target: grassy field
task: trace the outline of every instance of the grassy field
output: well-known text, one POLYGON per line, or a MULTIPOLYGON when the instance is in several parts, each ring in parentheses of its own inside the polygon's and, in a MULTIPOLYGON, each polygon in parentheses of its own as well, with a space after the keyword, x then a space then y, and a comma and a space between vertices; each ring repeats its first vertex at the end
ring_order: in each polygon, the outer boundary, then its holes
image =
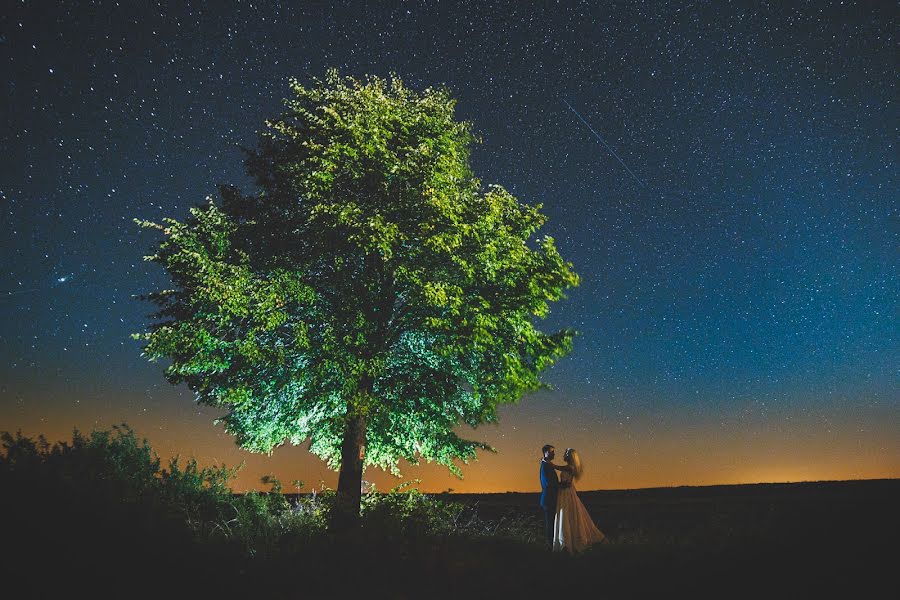
MULTIPOLYGON (((556 574, 565 573, 560 589, 619 597, 656 597, 670 593, 723 598, 890 597, 900 584, 895 575, 900 559, 897 540, 900 533, 900 480, 880 480, 687 487, 579 492, 580 497, 600 528, 612 542, 573 559, 549 562, 556 574)), ((485 520, 497 520, 519 514, 529 515, 539 527, 538 494, 509 493, 505 494, 453 494, 452 499, 473 507, 485 520)), ((518 573, 510 579, 534 580, 534 575, 518 573)), ((522 594, 543 589, 521 584, 522 594)))
POLYGON ((358 544, 361 561, 371 563, 361 571, 376 597, 409 598, 434 597, 473 598, 552 598, 564 593, 590 598, 671 597, 754 598, 879 598, 896 587, 897 541, 900 530, 900 480, 857 481, 688 487, 580 492, 579 496, 611 542, 575 557, 550 554, 539 545, 542 534, 538 493, 441 494, 434 497, 466 505, 458 520, 475 522, 474 529, 496 529, 498 535, 475 540, 450 539, 401 548, 395 541, 358 544), (517 539, 533 538, 534 544, 503 538, 508 528, 517 533, 517 539), (370 554, 383 552, 376 560, 370 554))
POLYGON ((367 494, 361 529, 338 537, 326 529, 329 496, 286 496, 279 493, 234 495, 228 487, 226 473, 190 465, 162 467, 145 442, 139 442, 129 429, 74 437, 72 445, 45 446, 25 438, 4 437, 0 463, 0 577, 4 597, 181 598, 567 598, 893 598, 897 587, 900 480, 883 480, 670 488, 580 492, 581 499, 610 541, 575 557, 551 553, 545 548, 537 494, 367 494))
MULTIPOLYGON (((553 555, 538 547, 491 539, 461 544, 450 542, 445 548, 421 547, 417 557, 406 556, 396 564, 399 574, 414 568, 420 576, 406 577, 405 581, 441 581, 441 589, 429 591, 446 597, 549 598, 562 593, 583 597, 848 598, 880 597, 898 585, 894 573, 900 557, 897 541, 900 530, 900 480, 871 480, 863 481, 738 485, 579 492, 579 496, 611 543, 574 557, 553 555)), ((478 519, 486 529, 506 522, 530 528, 533 539, 541 539, 541 514, 536 493, 444 494, 435 496, 468 506, 460 519, 478 519)), ((395 589, 387 597, 407 598, 422 597, 395 589)))
MULTIPOLYGON (((705 486, 579 492, 579 496, 600 529, 618 543, 646 543, 687 544, 742 539, 772 540, 786 533, 811 535, 826 529, 837 535, 839 529, 858 531, 857 523, 865 522, 875 526, 872 542, 877 538, 878 522, 885 526, 899 524, 896 509, 900 500, 900 479, 880 480, 705 486)), ((532 513, 536 519, 541 516, 538 507, 539 493, 506 493, 502 494, 452 494, 445 497, 478 508, 478 512, 486 518, 497 518, 512 511, 532 513)))

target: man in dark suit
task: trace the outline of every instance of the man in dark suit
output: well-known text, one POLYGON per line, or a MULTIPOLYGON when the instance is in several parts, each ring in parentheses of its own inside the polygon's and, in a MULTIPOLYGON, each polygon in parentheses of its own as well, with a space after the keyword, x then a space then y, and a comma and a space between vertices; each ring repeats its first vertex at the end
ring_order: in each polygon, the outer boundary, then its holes
POLYGON ((546 537, 552 548, 554 522, 557 503, 557 496, 559 484, 559 480, 556 472, 556 467, 552 462, 555 456, 555 449, 552 445, 548 444, 542 447, 543 456, 540 467, 540 476, 542 492, 540 498, 540 505, 544 513, 546 537))

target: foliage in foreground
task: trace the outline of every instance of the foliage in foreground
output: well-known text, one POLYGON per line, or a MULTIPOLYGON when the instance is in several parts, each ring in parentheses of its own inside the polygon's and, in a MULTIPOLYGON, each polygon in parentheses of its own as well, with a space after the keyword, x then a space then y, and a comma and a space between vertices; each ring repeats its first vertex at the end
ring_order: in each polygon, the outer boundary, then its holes
MULTIPOLYGON (((234 494, 227 484, 240 468, 200 467, 193 458, 183 465, 177 456, 164 468, 147 441, 138 439, 132 429, 125 425, 114 427, 112 431, 74 432, 72 441, 50 445, 42 435, 37 439, 1 432, 3 451, 0 455, 0 484, 4 490, 17 490, 12 496, 7 495, 4 515, 40 512, 52 523, 54 514, 83 520, 84 531, 125 525, 134 532, 152 536, 174 537, 191 544, 223 546, 245 556, 271 556, 288 553, 327 537, 328 516, 335 499, 335 492, 326 488, 288 500, 278 479, 267 477, 262 480, 272 486, 268 493, 234 494)), ((483 520, 470 508, 410 489, 408 482, 384 494, 373 489, 362 497, 362 536, 374 539, 413 540, 495 536, 527 542, 537 540, 535 525, 525 518, 505 518, 491 523, 483 520)))
MULTIPOLYGON (((375 598, 546 597, 577 593, 596 598, 598 589, 612 597, 771 597, 774 589, 783 597, 867 597, 892 574, 898 485, 847 487, 826 495, 795 487, 757 500, 741 494, 735 503, 714 489, 693 496, 674 488, 664 495, 653 491, 612 504, 595 514, 616 543, 597 547, 574 560, 545 551, 535 510, 504 513, 488 499, 477 509, 401 486, 385 494, 364 494, 362 528, 337 534, 325 528, 335 494, 332 490, 289 498, 273 478, 271 492, 233 495, 226 485, 234 470, 171 462, 163 469, 147 443, 126 427, 74 437, 71 443, 56 444, 0 433, 0 531, 4 532, 0 577, 5 590, 30 589, 24 597, 64 597, 89 590, 93 597, 247 597, 263 590, 269 598, 296 598, 304 593, 375 598), (755 533, 750 537, 732 530, 732 524, 755 533)), ((525 496, 511 502, 533 502, 525 496)))

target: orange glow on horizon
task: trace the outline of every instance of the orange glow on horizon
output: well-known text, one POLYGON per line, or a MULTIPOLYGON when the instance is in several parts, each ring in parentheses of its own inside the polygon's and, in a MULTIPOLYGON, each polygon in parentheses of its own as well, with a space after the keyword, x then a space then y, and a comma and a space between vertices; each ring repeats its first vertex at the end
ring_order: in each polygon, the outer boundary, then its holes
MULTIPOLYGON (((545 442, 556 443, 559 457, 567 444, 577 448, 584 459, 585 477, 575 485, 581 490, 612 489, 837 480, 900 478, 900 447, 890 420, 881 420, 881 427, 873 425, 864 438, 838 429, 825 436, 815 427, 798 425, 784 432, 762 426, 722 432, 720 423, 693 427, 688 434, 676 427, 639 436, 610 426, 567 436, 564 431, 554 432, 539 431, 537 427, 494 427, 467 434, 485 440, 499 450, 496 454, 482 452, 476 462, 463 466, 464 480, 455 479, 445 467, 427 463, 416 467, 401 463, 402 478, 370 468, 363 477, 384 492, 406 481, 421 479, 417 487, 423 492, 437 493, 449 490, 462 493, 538 492, 539 447, 545 442)), ((304 481, 304 491, 336 486, 337 476, 303 446, 277 448, 271 456, 252 454, 238 448, 222 428, 211 425, 216 411, 195 405, 187 417, 162 424, 149 419, 94 421, 77 425, 83 434, 127 420, 139 437, 147 439, 166 467, 171 456, 195 457, 201 466, 246 464, 230 485, 235 491, 268 490, 259 478, 271 473, 281 480, 285 492, 293 492, 292 480, 304 481)), ((52 420, 35 419, 21 427, 24 435, 35 437, 42 432, 50 442, 71 439, 72 427, 64 424, 84 417, 74 410, 55 413, 52 420)), ((0 429, 16 430, 3 425, 0 429)))

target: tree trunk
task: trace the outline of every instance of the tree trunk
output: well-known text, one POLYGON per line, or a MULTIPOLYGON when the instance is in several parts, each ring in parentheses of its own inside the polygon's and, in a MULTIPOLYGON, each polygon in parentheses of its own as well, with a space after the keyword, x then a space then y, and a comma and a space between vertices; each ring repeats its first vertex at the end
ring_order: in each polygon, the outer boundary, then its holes
POLYGON ((353 529, 359 524, 361 492, 367 422, 365 417, 361 415, 353 415, 348 417, 345 428, 342 446, 342 458, 338 481, 336 504, 333 508, 331 523, 332 528, 339 531, 353 529))

